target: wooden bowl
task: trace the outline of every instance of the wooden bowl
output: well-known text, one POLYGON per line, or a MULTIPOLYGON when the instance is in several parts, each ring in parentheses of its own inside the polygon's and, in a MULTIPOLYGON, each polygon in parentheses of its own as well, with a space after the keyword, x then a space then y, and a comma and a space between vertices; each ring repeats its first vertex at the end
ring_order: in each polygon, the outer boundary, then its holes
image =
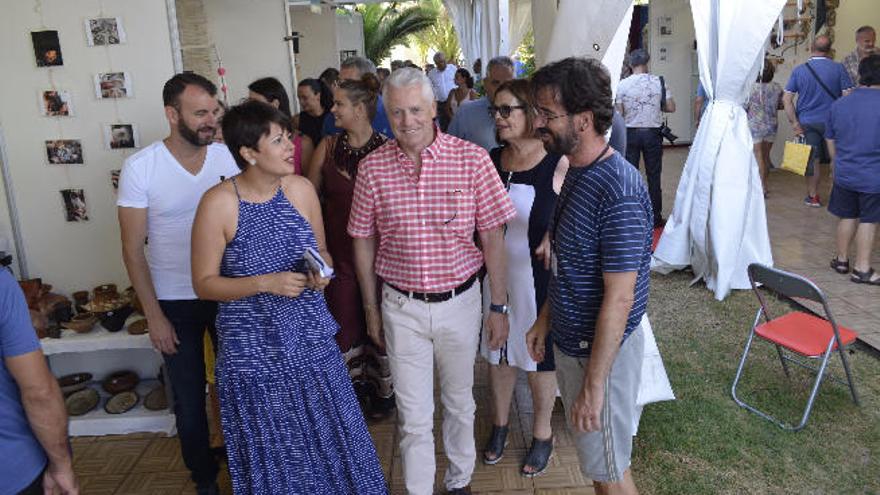
POLYGON ((144 407, 149 410, 162 410, 168 408, 168 402, 166 392, 164 386, 160 384, 154 387, 146 396, 144 400, 144 407))
POLYGON ((80 416, 87 413, 96 407, 99 402, 99 395, 98 391, 92 388, 85 388, 72 394, 66 398, 65 403, 67 411, 70 416, 80 416))
POLYGON ((76 315, 69 321, 60 323, 62 327, 73 330, 78 333, 86 333, 92 330, 95 325, 98 321, 98 316, 92 313, 85 312, 76 315))
POLYGON ((65 395, 71 394, 85 388, 93 376, 91 373, 77 373, 68 375, 58 378, 58 382, 62 392, 65 395))
POLYGON ((109 414, 122 414, 130 410, 136 406, 139 401, 139 397, 135 391, 126 391, 114 395, 105 403, 104 410, 109 414))
POLYGON ((102 388, 107 392, 113 395, 132 390, 136 387, 139 382, 139 376, 133 371, 124 370, 113 373, 104 379, 102 383, 102 388))

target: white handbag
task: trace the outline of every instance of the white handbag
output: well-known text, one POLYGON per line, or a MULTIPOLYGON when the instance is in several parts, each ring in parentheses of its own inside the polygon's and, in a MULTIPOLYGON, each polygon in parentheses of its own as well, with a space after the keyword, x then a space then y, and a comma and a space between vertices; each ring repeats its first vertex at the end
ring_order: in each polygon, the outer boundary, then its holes
MULTIPOLYGON (((676 399, 666 372, 647 314, 644 314, 640 324, 644 333, 643 360, 641 373, 640 384, 635 405, 640 409, 645 405, 651 403, 676 399)), ((634 435, 636 434, 641 413, 634 415, 634 435)))

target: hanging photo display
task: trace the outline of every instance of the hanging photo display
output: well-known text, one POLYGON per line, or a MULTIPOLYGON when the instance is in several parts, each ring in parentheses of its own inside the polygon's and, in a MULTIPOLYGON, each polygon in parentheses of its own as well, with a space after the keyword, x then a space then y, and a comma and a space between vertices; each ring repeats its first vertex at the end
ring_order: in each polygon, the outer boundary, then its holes
POLYGON ((132 96, 130 75, 126 72, 110 72, 108 73, 100 73, 95 76, 95 87, 96 95, 99 99, 112 98, 124 98, 132 96))
POLYGON ((89 221, 86 202, 83 189, 66 189, 60 191, 64 207, 65 217, 66 221, 70 222, 89 221))
POLYGON ((38 98, 41 116, 69 116, 73 115, 71 94, 67 91, 55 90, 40 91, 38 98))
POLYGON ((85 22, 85 28, 87 40, 89 46, 113 45, 125 43, 125 33, 122 26, 121 18, 117 17, 110 17, 108 18, 101 18, 87 19, 85 22))
POLYGON ((121 173, 121 169, 114 169, 110 171, 111 184, 114 190, 118 190, 120 173, 121 173))
POLYGON ((106 145, 108 149, 132 149, 140 146, 137 130, 137 126, 133 124, 106 124, 102 127, 106 145))
POLYGON ((50 30, 31 32, 31 36, 35 55, 36 65, 40 67, 62 66, 63 62, 61 49, 58 35, 58 31, 50 30))
POLYGON ((83 158, 82 145, 81 140, 69 139, 60 139, 56 140, 46 140, 45 144, 48 162, 51 164, 65 165, 70 164, 84 164, 83 158))

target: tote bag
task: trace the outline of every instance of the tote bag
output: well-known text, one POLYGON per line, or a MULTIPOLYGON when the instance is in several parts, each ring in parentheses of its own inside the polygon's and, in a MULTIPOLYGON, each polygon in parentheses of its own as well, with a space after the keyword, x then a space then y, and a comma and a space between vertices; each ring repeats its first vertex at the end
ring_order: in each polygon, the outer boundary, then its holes
POLYGON ((785 144, 783 160, 781 169, 794 173, 804 177, 809 161, 810 155, 812 148, 810 145, 804 144, 803 136, 799 136, 793 141, 787 141, 785 144))

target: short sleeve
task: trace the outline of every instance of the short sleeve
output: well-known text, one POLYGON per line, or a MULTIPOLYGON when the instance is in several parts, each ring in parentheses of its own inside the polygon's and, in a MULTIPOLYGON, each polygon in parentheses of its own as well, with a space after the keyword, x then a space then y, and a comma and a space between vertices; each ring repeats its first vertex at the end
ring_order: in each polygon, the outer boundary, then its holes
POLYGON ((796 67, 793 71, 786 84, 785 88, 784 88, 786 92, 795 93, 799 93, 799 76, 801 72, 801 67, 796 67))
POLYGON ((32 352, 40 348, 39 342, 31 322, 30 315, 23 293, 14 279, 7 271, 1 270, 5 273, 0 274, 0 312, 3 316, 0 320, 0 359, 18 356, 32 352))
POLYGON ((119 207, 145 208, 149 208, 148 184, 146 168, 141 162, 135 161, 126 161, 120 173, 117 203, 119 207))
POLYGON ((361 162, 360 169, 355 182, 352 203, 347 230, 348 234, 354 238, 364 238, 373 237, 376 232, 375 196, 369 172, 369 166, 364 166, 365 162, 361 162))
POLYGON ((515 216, 515 210, 512 202, 504 187, 494 166, 487 153, 479 148, 477 156, 478 162, 475 173, 476 227, 478 231, 484 231, 499 227, 515 216))
POLYGON ((601 240, 600 252, 602 259, 603 272, 630 272, 639 270, 644 254, 648 223, 647 213, 642 206, 638 198, 634 196, 624 196, 617 199, 603 210, 604 220, 601 224, 599 236, 601 240))

